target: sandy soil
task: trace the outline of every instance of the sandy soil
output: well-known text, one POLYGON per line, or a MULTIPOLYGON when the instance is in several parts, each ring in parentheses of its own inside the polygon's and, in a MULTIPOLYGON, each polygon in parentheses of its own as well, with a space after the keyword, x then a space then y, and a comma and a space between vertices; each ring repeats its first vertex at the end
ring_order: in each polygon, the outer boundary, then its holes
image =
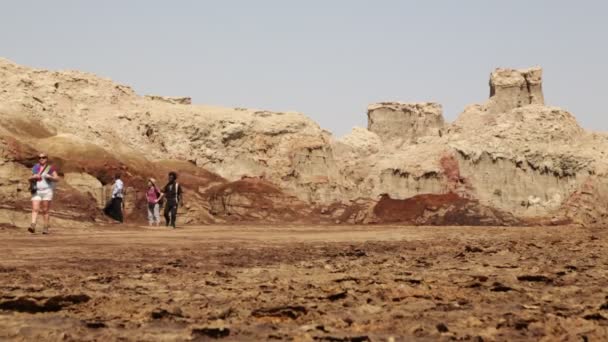
POLYGON ((596 341, 608 338, 608 230, 567 227, 532 227, 522 228, 354 226, 324 227, 286 226, 207 226, 183 228, 172 231, 156 228, 114 226, 88 229, 54 229, 51 236, 34 235, 8 228, 0 228, 0 340, 107 340, 171 341, 220 339, 227 340, 369 341, 450 340, 479 341, 548 340, 596 341))

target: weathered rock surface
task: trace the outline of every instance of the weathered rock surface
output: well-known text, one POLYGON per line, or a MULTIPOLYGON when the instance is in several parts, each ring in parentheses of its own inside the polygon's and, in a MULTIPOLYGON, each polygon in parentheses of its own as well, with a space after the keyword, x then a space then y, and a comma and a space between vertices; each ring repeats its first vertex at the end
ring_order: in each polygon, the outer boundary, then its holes
POLYGON ((157 101, 160 101, 172 104, 176 104, 191 105, 193 100, 189 97, 170 97, 164 96, 150 95, 146 95, 145 98, 157 101))
POLYGON ((105 193, 105 187, 98 179, 87 173, 68 172, 64 174, 63 178, 66 183, 75 189, 84 194, 88 194, 95 198, 95 200, 100 208, 104 206, 107 196, 105 193))
POLYGON ((281 222, 295 222, 299 221, 311 211, 309 206, 295 197, 287 195, 273 184, 260 179, 246 177, 241 180, 212 187, 207 190, 206 194, 209 200, 211 208, 211 213, 225 219, 235 219, 239 221, 260 221, 258 220, 281 222))
POLYGON ((368 108, 368 130, 375 133, 384 141, 389 141, 398 140, 410 142, 417 138, 424 136, 440 136, 440 131, 444 126, 444 122, 441 105, 434 103, 411 103, 389 102, 383 102, 370 105, 368 108))
POLYGON ((493 113, 502 113, 517 108, 531 104, 535 104, 544 105, 544 98, 542 90, 542 69, 539 67, 532 68, 521 70, 497 68, 491 75, 490 80, 490 98, 488 110, 493 113))
MULTIPOLYGON (((66 179, 59 185, 63 196, 76 196, 77 203, 58 201, 57 211, 63 210, 67 219, 83 219, 83 210, 89 220, 98 219, 113 173, 122 172, 128 185, 127 210, 132 220, 143 219, 145 208, 143 193, 148 176, 163 180, 169 170, 178 170, 187 196, 183 222, 224 222, 240 220, 270 222, 345 222, 354 223, 399 222, 418 224, 558 224, 568 222, 591 224, 603 222, 608 216, 608 165, 604 151, 608 150, 608 135, 588 132, 581 128, 571 114, 561 109, 544 105, 541 69, 498 69, 490 75, 491 97, 486 103, 468 106, 454 123, 445 124, 439 104, 384 102, 368 107, 368 129, 356 128, 349 135, 336 139, 302 114, 239 108, 234 109, 193 105, 190 99, 155 96, 139 96, 130 88, 90 74, 72 71, 55 72, 28 68, 0 59, 0 192, 3 196, 1 209, 24 213, 29 205, 26 180, 36 152, 42 150, 50 154, 66 179)), ((15 222, 0 215, 1 222, 15 222)))

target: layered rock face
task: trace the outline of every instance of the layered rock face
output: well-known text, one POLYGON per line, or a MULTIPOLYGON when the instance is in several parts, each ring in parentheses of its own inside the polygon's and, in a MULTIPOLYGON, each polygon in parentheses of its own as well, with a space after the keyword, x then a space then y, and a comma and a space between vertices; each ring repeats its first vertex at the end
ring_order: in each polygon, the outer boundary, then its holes
MULTIPOLYGON (((28 68, 0 59, 0 139, 13 148, 7 148, 0 175, 7 173, 7 179, 0 186, 11 195, 2 198, 7 207, 23 210, 29 206, 26 179, 38 150, 49 153, 64 175, 66 180, 60 184, 60 192, 79 194, 95 200, 90 208, 97 208, 104 204, 113 175, 121 172, 130 188, 127 192, 127 211, 138 217, 144 211, 143 194, 147 178, 154 177, 164 183, 167 172, 174 169, 185 175, 184 186, 189 188, 189 200, 183 216, 186 222, 217 222, 251 217, 231 209, 239 205, 235 195, 225 208, 226 212, 213 210, 207 189, 217 185, 240 181, 242 177, 249 177, 252 181, 280 188, 285 194, 270 196, 278 203, 293 203, 292 198, 309 203, 316 201, 332 201, 340 197, 340 175, 333 160, 329 134, 320 129, 318 125, 301 114, 239 108, 235 109, 190 105, 190 99, 153 96, 138 96, 130 88, 93 75, 75 71, 55 72, 28 68)), ((263 217, 275 219, 272 214, 263 217)))
POLYGON ((542 69, 538 67, 521 70, 499 68, 492 73, 490 79, 490 102, 488 105, 488 110, 493 113, 501 113, 516 108, 532 104, 544 105, 544 98, 542 90, 542 69))
MULTIPOLYGON (((429 121, 427 115, 417 115, 414 124, 411 116, 395 116, 396 105, 391 105, 381 114, 388 127, 402 127, 393 131, 371 122, 376 118, 370 115, 369 132, 365 134, 358 130, 334 143, 335 152, 343 155, 341 167, 353 183, 354 193, 365 198, 382 198, 375 202, 375 220, 424 224, 558 224, 569 222, 591 224, 605 221, 607 200, 604 196, 607 183, 606 175, 607 165, 603 156, 607 142, 605 134, 589 133, 582 129, 571 114, 559 108, 545 106, 542 91, 542 71, 539 67, 524 70, 498 69, 490 75, 491 97, 486 103, 467 107, 453 124, 440 125, 441 120, 429 121), (428 133, 418 135, 403 134, 410 131, 403 127, 414 127, 418 125, 426 127, 416 131, 428 133), (368 144, 362 149, 360 136, 365 136, 368 144), (381 143, 368 135, 376 132, 381 143)), ((371 105, 373 110, 383 106, 371 105)))
POLYGON ((434 103, 411 103, 389 102, 383 102, 370 105, 368 108, 368 130, 378 135, 383 141, 400 140, 410 142, 417 138, 424 136, 438 136, 441 130, 444 126, 444 122, 441 105, 434 103))
POLYGON ((144 220, 145 211, 144 193, 148 177, 164 180, 168 171, 178 170, 187 200, 182 212, 183 223, 199 223, 242 221, 268 222, 365 223, 396 222, 412 224, 470 224, 493 225, 583 223, 590 224, 604 222, 608 212, 605 152, 608 147, 608 135, 585 132, 568 111, 544 105, 541 68, 520 70, 498 69, 490 77, 491 96, 486 103, 467 107, 454 123, 444 123, 440 104, 385 102, 368 107, 368 128, 355 128, 351 134, 337 139, 302 114, 239 108, 234 109, 193 105, 188 97, 139 96, 130 88, 93 75, 75 71, 55 72, 28 68, 0 59, 0 213, 0 225, 20 225, 26 220, 29 201, 26 181, 37 151, 49 152, 64 177, 57 192, 61 195, 54 210, 65 220, 94 222, 103 218, 99 210, 105 203, 113 174, 122 173, 127 185, 127 211, 131 220, 144 220))

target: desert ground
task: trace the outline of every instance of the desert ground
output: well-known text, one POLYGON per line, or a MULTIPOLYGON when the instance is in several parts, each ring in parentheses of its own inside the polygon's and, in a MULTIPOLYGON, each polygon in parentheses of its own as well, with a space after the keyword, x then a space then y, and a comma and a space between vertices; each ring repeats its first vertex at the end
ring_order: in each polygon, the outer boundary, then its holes
POLYGON ((608 251, 606 245, 608 233, 605 229, 570 227, 426 227, 386 226, 192 226, 173 230, 132 226, 101 226, 93 228, 55 228, 50 236, 32 235, 13 228, 0 228, 0 340, 79 341, 179 341, 196 340, 377 341, 442 340, 473 341, 555 340, 589 341, 605 340, 608 335, 608 251))

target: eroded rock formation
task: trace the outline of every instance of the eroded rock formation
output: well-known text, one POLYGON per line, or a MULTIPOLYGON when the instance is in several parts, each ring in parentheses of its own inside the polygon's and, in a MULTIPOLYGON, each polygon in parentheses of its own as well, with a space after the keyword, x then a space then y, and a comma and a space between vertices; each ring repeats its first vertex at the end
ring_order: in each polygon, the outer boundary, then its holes
POLYGON ((444 126, 444 120, 441 105, 434 103, 411 103, 389 102, 383 102, 370 105, 368 108, 368 130, 375 133, 384 141, 390 141, 397 140, 410 142, 422 136, 440 136, 440 131, 444 126))
POLYGON ((608 135, 583 131, 571 114, 559 108, 544 106, 541 68, 520 70, 498 69, 490 75, 491 96, 486 103, 469 106, 451 125, 444 122, 439 104, 384 102, 368 107, 368 128, 355 128, 349 135, 336 139, 302 114, 239 108, 234 109, 192 105, 190 99, 138 95, 130 88, 90 74, 72 71, 56 72, 27 68, 0 58, 0 224, 19 225, 26 221, 29 202, 26 179, 37 151, 49 152, 64 176, 55 210, 65 220, 92 221, 103 219, 98 209, 104 204, 113 173, 121 172, 128 185, 127 208, 131 221, 144 219, 144 191, 147 177, 163 180, 168 170, 177 170, 187 195, 182 218, 187 223, 229 222, 233 221, 347 223, 397 222, 415 224, 559 224, 569 222, 591 224, 603 222, 607 218, 608 198, 607 165, 604 151, 608 150, 608 135))
POLYGON ((164 96, 150 95, 146 95, 145 98, 157 101, 160 101, 165 102, 171 104, 176 104, 191 105, 193 100, 189 97, 170 97, 164 96))
POLYGON ((490 75, 490 102, 488 106, 488 110, 493 113, 501 113, 516 108, 532 104, 544 105, 544 98, 542 90, 542 69, 538 67, 521 70, 498 68, 490 75))

